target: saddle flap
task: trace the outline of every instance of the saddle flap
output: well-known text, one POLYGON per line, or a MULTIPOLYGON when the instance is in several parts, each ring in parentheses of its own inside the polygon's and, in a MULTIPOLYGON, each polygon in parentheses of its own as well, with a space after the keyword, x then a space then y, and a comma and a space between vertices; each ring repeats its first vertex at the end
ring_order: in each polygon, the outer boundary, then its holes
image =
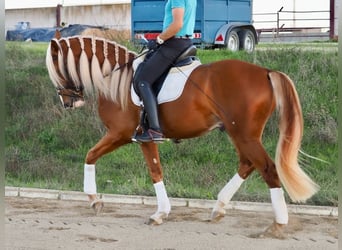
MULTIPOLYGON (((186 82, 188 78, 194 69, 201 65, 201 63, 198 59, 196 60, 192 60, 192 63, 188 65, 180 67, 173 67, 169 72, 157 96, 157 100, 158 104, 169 102, 173 101, 180 97, 183 91, 186 82)), ((135 105, 140 106, 141 104, 140 98, 139 98, 134 89, 132 83, 131 90, 131 96, 132 100, 135 105)))

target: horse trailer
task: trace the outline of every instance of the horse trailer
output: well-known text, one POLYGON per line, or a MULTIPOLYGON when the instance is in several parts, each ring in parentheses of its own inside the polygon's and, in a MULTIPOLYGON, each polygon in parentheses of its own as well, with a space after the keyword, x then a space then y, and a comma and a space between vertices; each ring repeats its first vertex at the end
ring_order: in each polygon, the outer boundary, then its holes
MULTIPOLYGON (((195 30, 193 38, 193 43, 201 47, 222 48, 226 48, 232 51, 243 50, 250 52, 254 51, 255 46, 257 42, 257 34, 252 22, 252 0, 197 0, 197 8, 195 30)), ((140 43, 144 39, 155 39, 162 29, 165 1, 150 0, 146 1, 142 0, 131 0, 131 27, 132 37, 134 41, 140 43)))

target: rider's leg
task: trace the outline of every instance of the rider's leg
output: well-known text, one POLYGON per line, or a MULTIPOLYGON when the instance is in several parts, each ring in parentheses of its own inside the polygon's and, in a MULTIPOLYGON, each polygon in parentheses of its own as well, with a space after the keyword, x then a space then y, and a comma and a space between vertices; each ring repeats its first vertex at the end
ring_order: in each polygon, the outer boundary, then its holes
POLYGON ((134 88, 139 94, 144 104, 144 108, 147 114, 147 118, 149 125, 149 129, 145 130, 142 135, 138 135, 131 139, 134 141, 146 142, 151 141, 163 141, 164 137, 161 131, 159 123, 156 98, 151 88, 151 85, 156 82, 161 75, 168 71, 178 56, 187 48, 192 44, 191 39, 169 39, 146 60, 140 64, 134 76, 133 83, 134 88))
POLYGON ((159 122, 157 104, 155 95, 152 90, 150 84, 147 82, 142 81, 137 84, 137 87, 141 98, 144 104, 144 109, 147 115, 149 125, 149 129, 143 131, 143 133, 139 135, 137 135, 134 139, 140 142, 158 141, 162 142, 161 141, 165 140, 160 127, 159 122))

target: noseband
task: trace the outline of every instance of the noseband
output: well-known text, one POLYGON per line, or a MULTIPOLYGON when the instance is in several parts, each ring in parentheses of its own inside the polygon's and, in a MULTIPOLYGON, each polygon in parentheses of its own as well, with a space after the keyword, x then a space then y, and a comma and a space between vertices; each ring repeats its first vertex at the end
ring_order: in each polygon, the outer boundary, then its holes
POLYGON ((74 89, 62 87, 56 87, 57 93, 61 100, 64 107, 66 108, 65 104, 63 100, 63 96, 68 97, 71 99, 71 105, 69 108, 73 107, 74 102, 78 100, 79 99, 83 99, 83 94, 80 94, 80 92, 84 89, 82 88, 78 88, 74 89))
POLYGON ((83 98, 83 95, 78 93, 82 90, 75 90, 64 88, 56 88, 57 92, 58 95, 61 96, 65 96, 73 98, 83 98), (60 92, 62 91, 65 90, 69 92, 71 93, 64 93, 60 92))

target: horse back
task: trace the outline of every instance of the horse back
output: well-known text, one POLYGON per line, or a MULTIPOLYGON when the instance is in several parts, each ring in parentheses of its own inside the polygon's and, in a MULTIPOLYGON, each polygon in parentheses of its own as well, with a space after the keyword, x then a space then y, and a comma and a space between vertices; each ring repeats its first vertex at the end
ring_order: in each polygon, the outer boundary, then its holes
POLYGON ((252 106, 264 101, 273 99, 273 89, 268 75, 270 70, 251 63, 235 60, 224 60, 209 64, 205 64, 198 67, 190 76, 186 85, 188 86, 189 92, 196 93, 197 98, 204 102, 205 99, 212 102, 214 106, 218 105, 215 103, 224 103, 224 105, 228 107, 241 106, 252 106))

